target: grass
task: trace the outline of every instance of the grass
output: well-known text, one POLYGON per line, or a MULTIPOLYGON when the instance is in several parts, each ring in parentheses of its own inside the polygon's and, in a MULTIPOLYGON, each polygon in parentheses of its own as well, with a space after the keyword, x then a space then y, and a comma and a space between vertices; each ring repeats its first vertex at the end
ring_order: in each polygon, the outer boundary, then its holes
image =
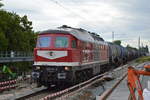
POLYGON ((137 63, 141 63, 145 62, 150 61, 150 56, 143 56, 145 57, 141 57, 136 60, 137 63))

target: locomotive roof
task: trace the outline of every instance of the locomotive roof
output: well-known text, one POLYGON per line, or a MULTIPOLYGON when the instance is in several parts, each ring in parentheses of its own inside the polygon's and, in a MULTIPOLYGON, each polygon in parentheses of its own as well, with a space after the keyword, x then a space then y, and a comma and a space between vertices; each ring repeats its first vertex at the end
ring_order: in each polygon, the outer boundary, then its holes
POLYGON ((93 34, 92 34, 85 30, 80 28, 80 29, 68 27, 63 28, 65 27, 60 27, 56 29, 50 29, 45 31, 41 31, 40 34, 49 33, 61 33, 70 34, 74 36, 78 39, 83 41, 97 43, 104 44, 108 44, 102 40, 104 39, 100 39, 94 38, 93 34))

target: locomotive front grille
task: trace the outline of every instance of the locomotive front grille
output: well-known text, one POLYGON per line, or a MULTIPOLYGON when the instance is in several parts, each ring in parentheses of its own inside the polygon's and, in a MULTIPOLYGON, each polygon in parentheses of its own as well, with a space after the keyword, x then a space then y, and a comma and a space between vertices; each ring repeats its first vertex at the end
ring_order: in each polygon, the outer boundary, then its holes
POLYGON ((48 78, 47 82, 48 81, 49 82, 58 80, 57 79, 57 73, 55 72, 49 72, 47 76, 48 78))
POLYGON ((48 77, 47 81, 50 82, 58 80, 57 79, 57 67, 48 67, 46 68, 47 72, 47 79, 48 77))
POLYGON ((44 68, 44 66, 41 73, 41 81, 45 83, 55 81, 57 77, 57 68, 53 67, 48 67, 44 68))

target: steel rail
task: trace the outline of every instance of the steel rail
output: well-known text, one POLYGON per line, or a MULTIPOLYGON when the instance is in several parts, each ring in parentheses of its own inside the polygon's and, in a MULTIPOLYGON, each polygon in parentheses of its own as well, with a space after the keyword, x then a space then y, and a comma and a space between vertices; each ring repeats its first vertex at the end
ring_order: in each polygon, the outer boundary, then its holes
POLYGON ((111 89, 105 91, 100 97, 101 100, 106 100, 117 87, 125 78, 127 75, 127 73, 125 73, 120 80, 115 83, 112 87, 113 88, 109 88, 111 89))

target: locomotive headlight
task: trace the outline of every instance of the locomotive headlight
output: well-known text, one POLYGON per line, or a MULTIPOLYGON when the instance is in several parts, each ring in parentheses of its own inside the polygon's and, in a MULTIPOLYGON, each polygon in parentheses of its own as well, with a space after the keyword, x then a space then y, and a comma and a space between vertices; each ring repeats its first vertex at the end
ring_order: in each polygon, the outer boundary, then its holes
POLYGON ((66 66, 63 68, 67 71, 69 71, 71 69, 67 66, 66 66))

